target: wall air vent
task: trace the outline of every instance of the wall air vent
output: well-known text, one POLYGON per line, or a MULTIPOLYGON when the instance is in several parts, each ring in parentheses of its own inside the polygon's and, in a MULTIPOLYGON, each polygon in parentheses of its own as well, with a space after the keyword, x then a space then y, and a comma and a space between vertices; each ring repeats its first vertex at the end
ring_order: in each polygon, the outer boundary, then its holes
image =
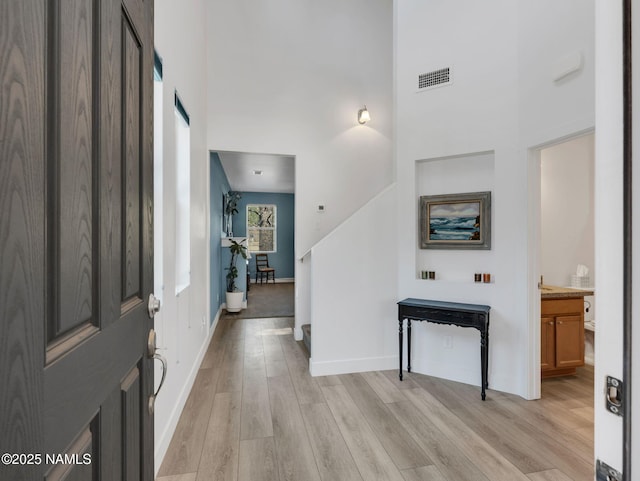
POLYGON ((433 88, 452 84, 451 68, 449 67, 440 69, 418 75, 418 86, 417 91, 420 92, 433 88))

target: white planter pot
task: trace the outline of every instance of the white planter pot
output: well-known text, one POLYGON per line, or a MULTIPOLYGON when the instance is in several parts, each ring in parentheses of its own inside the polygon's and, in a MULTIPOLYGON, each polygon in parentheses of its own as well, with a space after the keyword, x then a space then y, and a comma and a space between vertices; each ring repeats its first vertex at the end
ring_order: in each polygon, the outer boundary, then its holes
POLYGON ((234 292, 226 292, 226 312, 237 312, 241 311, 244 295, 244 291, 238 291, 234 292))

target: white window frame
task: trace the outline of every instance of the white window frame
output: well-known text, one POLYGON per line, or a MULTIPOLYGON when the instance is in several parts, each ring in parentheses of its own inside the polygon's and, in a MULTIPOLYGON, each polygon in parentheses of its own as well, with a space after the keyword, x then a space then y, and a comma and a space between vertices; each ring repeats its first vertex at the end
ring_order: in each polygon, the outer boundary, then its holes
POLYGON ((273 204, 262 203, 260 204, 247 204, 246 209, 246 230, 248 250, 252 253, 277 253, 277 205, 273 204), (273 227, 257 227, 249 225, 249 209, 258 207, 268 207, 273 208, 274 217, 273 222, 273 227), (265 231, 269 230, 273 231, 273 250, 251 250, 251 244, 250 229, 256 229, 265 231))
POLYGON ((156 52, 154 59, 154 214, 153 218, 154 222, 154 295, 162 301, 164 297, 164 272, 163 255, 164 251, 163 204, 164 191, 163 166, 163 89, 162 66, 161 60, 156 52))
POLYGON ((191 159, 190 128, 189 117, 176 91, 175 96, 175 106, 174 110, 176 151, 175 167, 176 195, 176 289, 176 297, 190 285, 190 261, 191 225, 190 221, 191 189, 190 169, 191 159))

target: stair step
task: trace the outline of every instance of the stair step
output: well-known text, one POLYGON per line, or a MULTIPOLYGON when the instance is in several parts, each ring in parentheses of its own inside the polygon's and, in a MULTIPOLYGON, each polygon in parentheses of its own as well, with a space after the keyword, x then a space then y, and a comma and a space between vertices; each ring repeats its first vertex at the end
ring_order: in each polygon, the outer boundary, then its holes
POLYGON ((301 327, 303 334, 303 341, 310 355, 311 353, 311 326, 310 324, 306 324, 301 326, 301 327))

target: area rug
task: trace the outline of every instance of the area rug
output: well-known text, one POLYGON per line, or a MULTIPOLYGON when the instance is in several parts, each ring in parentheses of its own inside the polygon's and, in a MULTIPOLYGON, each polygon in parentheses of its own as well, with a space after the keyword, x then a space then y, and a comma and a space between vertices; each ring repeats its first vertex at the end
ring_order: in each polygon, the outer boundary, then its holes
POLYGON ((239 318, 291 317, 295 315, 295 294, 294 283, 265 283, 263 284, 251 284, 248 294, 248 307, 237 314, 239 318))

